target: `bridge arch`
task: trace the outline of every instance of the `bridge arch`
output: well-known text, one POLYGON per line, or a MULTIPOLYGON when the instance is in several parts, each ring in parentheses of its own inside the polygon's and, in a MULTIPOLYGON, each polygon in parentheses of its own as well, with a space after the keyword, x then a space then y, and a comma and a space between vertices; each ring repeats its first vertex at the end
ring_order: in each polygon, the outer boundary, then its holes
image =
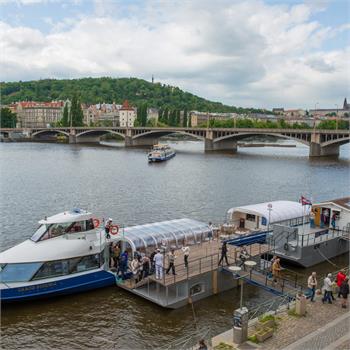
POLYGON ((102 136, 108 134, 113 134, 118 135, 125 139, 125 134, 117 131, 104 129, 106 130, 86 130, 76 134, 76 137, 81 137, 85 135, 94 136, 102 136))
POLYGON ((325 142, 321 143, 321 147, 326 147, 332 145, 338 145, 340 146, 350 142, 350 136, 346 136, 348 137, 344 137, 337 139, 330 140, 325 142))
POLYGON ((33 137, 37 136, 41 134, 62 134, 68 137, 69 137, 69 132, 63 130, 55 129, 43 129, 45 130, 41 130, 33 132, 31 136, 33 137))
POLYGON ((205 132, 201 131, 198 131, 194 130, 194 133, 189 132, 181 130, 168 130, 164 129, 166 130, 153 130, 145 132, 132 136, 132 139, 136 139, 146 137, 154 137, 158 138, 172 134, 180 134, 190 136, 199 140, 203 141, 205 138, 205 132))
POLYGON ((213 142, 216 143, 226 140, 232 139, 235 140, 242 140, 249 137, 254 136, 271 136, 277 138, 281 138, 293 140, 299 142, 308 146, 310 146, 310 142, 307 140, 303 140, 303 139, 291 136, 280 134, 268 133, 246 132, 244 133, 243 133, 227 135, 220 137, 214 139, 213 142))

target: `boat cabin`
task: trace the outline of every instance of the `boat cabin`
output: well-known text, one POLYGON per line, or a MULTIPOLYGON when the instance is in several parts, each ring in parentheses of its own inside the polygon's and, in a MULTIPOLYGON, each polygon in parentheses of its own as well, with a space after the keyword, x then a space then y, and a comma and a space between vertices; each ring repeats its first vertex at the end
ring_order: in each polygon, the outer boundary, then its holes
POLYGON ((39 221, 40 226, 38 228, 31 238, 31 240, 35 242, 42 241, 48 239, 53 238, 67 234, 81 233, 90 231, 95 229, 94 221, 92 213, 86 211, 82 209, 74 209, 71 211, 67 211, 44 219, 39 221))
POLYGON ((234 233, 249 233, 269 230, 272 224, 280 224, 288 226, 293 226, 300 225, 308 220, 310 210, 309 206, 302 205, 301 203, 292 201, 271 201, 273 202, 268 202, 232 208, 228 210, 227 214, 228 226, 232 228, 234 233))
POLYGON ((350 228, 350 197, 346 197, 344 198, 336 199, 318 203, 312 204, 312 210, 314 214, 314 222, 316 227, 325 228, 332 228, 337 230, 341 230, 348 231, 350 228))

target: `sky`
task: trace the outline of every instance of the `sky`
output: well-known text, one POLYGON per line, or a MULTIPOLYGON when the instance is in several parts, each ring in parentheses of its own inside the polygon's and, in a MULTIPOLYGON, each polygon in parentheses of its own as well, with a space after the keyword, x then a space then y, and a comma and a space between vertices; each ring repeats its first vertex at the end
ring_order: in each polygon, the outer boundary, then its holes
POLYGON ((288 108, 329 108, 341 107, 345 97, 350 98, 350 1, 346 0, 147 0, 0 0, 0 81, 24 81, 48 78, 67 79, 86 77, 136 77, 150 81, 153 74, 156 82, 173 85, 202 97, 234 106, 265 108, 283 107, 288 108))

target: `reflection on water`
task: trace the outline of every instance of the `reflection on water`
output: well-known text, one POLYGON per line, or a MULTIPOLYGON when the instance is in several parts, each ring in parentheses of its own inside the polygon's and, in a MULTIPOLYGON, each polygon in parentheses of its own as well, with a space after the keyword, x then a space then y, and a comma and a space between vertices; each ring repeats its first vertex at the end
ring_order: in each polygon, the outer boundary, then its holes
MULTIPOLYGON (((340 159, 308 159, 308 147, 284 148, 241 148, 237 154, 204 153, 202 142, 185 141, 170 144, 177 150, 177 156, 168 162, 156 164, 147 164, 147 149, 125 149, 117 145, 107 146, 93 146, 29 143, 0 144, 1 190, 1 251, 31 236, 39 219, 73 207, 82 207, 90 210, 100 217, 111 216, 118 223, 128 225, 185 217, 220 223, 224 221, 226 212, 229 207, 279 199, 298 200, 301 194, 312 196, 314 200, 324 200, 348 195, 350 154, 349 147, 342 146, 340 159)), ((4 349, 37 349, 134 348, 152 348, 191 333, 196 327, 191 306, 175 310, 165 310, 116 288, 112 287, 82 294, 6 307, 2 312, 2 343, 4 349)), ((214 333, 231 327, 232 312, 239 304, 239 290, 232 290, 193 304, 198 327, 210 327, 214 333)), ((251 307, 272 296, 254 287, 246 286, 245 291, 245 302, 251 307)), ((322 274, 337 268, 328 262, 311 268, 322 274)), ((347 261, 347 256, 334 259, 333 263, 342 267, 347 261)), ((296 269, 307 276, 310 270, 296 269)))

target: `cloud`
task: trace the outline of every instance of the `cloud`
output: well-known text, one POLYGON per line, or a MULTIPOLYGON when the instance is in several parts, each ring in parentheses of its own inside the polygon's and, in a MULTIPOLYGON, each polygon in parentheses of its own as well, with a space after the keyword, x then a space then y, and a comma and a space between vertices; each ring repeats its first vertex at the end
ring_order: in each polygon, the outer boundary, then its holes
POLYGON ((96 1, 93 14, 86 14, 56 22, 51 18, 45 21, 52 24, 52 32, 45 34, 29 27, 14 27, 4 22, 0 23, 0 39, 2 80, 28 80, 42 77, 71 78, 86 76, 133 76, 149 79, 153 73, 158 81, 177 85, 198 95, 233 105, 264 107, 284 106, 289 107, 307 107, 322 96, 325 104, 338 100, 349 92, 346 77, 349 72, 349 52, 347 48, 330 51, 323 50, 324 43, 339 33, 348 29, 348 25, 331 28, 322 26, 319 22, 311 19, 313 13, 324 9, 325 2, 297 4, 293 6, 279 5, 268 5, 261 1, 236 1, 222 0, 218 2, 208 1, 159 1, 141 3, 106 2, 96 1))

